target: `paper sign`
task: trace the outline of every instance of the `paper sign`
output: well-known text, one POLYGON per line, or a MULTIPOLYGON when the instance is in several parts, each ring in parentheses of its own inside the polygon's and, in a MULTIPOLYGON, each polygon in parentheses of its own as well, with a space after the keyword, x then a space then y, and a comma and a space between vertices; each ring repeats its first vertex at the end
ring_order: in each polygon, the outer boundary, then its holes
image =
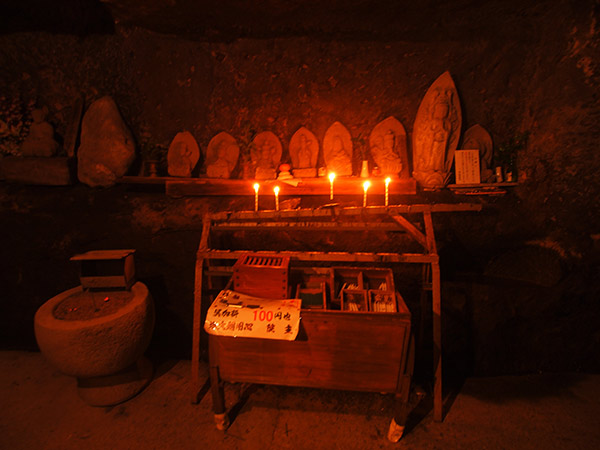
POLYGON ((301 299, 267 299, 254 297, 230 290, 222 290, 208 310, 204 327, 208 334, 221 336, 244 337, 283 340, 294 340, 298 334, 300 317, 301 299))
POLYGON ((455 150, 455 162, 456 184, 480 184, 480 173, 479 150, 455 150))

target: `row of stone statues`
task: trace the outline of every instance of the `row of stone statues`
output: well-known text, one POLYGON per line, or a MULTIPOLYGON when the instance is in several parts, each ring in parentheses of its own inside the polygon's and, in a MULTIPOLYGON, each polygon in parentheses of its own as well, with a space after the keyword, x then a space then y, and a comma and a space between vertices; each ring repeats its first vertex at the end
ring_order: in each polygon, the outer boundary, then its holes
MULTIPOLYGON (((412 136, 413 168, 411 173, 407 152, 407 135, 403 126, 395 117, 388 117, 375 126, 369 137, 368 146, 372 157, 382 176, 408 178, 412 175, 424 188, 444 187, 450 174, 454 153, 459 142, 462 119, 460 104, 454 83, 449 73, 445 72, 428 89, 418 109, 412 136)), ((81 144, 78 151, 78 178, 84 183, 95 186, 112 185, 117 178, 124 175, 135 158, 135 145, 133 137, 121 118, 116 105, 110 97, 104 97, 93 103, 86 112, 81 123, 81 144)), ((258 179, 276 179, 282 156, 282 144, 278 137, 270 131, 264 131, 255 135, 248 148, 243 148, 245 161, 251 169, 250 177, 258 179)), ((338 176, 349 176, 353 174, 353 140, 347 128, 339 122, 334 122, 324 134, 322 145, 324 172, 333 172, 338 176)), ((212 138, 208 144, 204 160, 204 168, 207 178, 230 178, 239 164, 240 148, 235 138, 226 132, 221 132, 212 138)), ((318 175, 319 142, 315 135, 304 126, 292 135, 288 146, 293 176, 299 178, 314 177, 318 175)), ((177 134, 171 143, 167 154, 168 172, 171 176, 190 177, 200 157, 200 148, 190 132, 182 132, 177 134)), ((45 111, 35 111, 30 133, 22 148, 24 156, 52 156, 58 145, 53 139, 53 129, 44 119, 45 111)), ((479 150, 482 170, 482 181, 488 181, 491 173, 492 139, 482 126, 476 125, 465 132, 462 148, 479 150)))
MULTIPOLYGON (((393 117, 389 117, 376 126, 369 139, 371 152, 374 160, 383 175, 409 177, 406 147, 406 134, 400 122, 393 117)), ((353 143, 349 131, 339 122, 334 122, 326 132, 323 141, 323 157, 327 171, 336 173, 337 176, 352 176, 353 143)), ((249 150, 250 159, 254 172, 253 176, 257 179, 272 179, 276 177, 282 154, 282 145, 278 137, 270 131, 263 131, 254 137, 249 150)), ((238 144, 232 136, 222 131, 210 140, 207 148, 206 161, 206 176, 214 178, 229 178, 237 164, 240 151, 238 144)), ((300 178, 317 176, 317 164, 319 152, 319 143, 315 135, 304 126, 295 132, 290 141, 289 148, 293 176, 300 178)))
MULTIPOLYGON (((409 170, 406 132, 402 124, 394 117, 388 117, 374 128, 369 137, 369 151, 382 176, 414 177, 423 187, 431 188, 442 187, 447 183, 451 170, 455 150, 458 145, 462 123, 462 116, 457 90, 449 73, 445 72, 428 89, 419 107, 414 125, 412 141, 413 159, 413 172, 409 170)), ((323 158, 327 172, 334 172, 338 176, 352 176, 353 144, 349 131, 339 122, 335 122, 327 130, 323 139, 323 158)), ((234 137, 222 131, 209 142, 206 157, 206 176, 217 178, 230 178, 241 151, 234 137)), ((255 179, 274 179, 281 159, 282 143, 272 132, 266 131, 256 135, 250 147, 250 155, 255 179)), ((313 177, 317 175, 317 165, 319 150, 319 143, 313 132, 302 126, 292 137, 289 143, 289 151, 294 177, 313 177)), ((489 181, 492 176, 492 142, 489 133, 478 124, 467 130, 463 138, 462 148, 480 150, 481 181, 489 181)))

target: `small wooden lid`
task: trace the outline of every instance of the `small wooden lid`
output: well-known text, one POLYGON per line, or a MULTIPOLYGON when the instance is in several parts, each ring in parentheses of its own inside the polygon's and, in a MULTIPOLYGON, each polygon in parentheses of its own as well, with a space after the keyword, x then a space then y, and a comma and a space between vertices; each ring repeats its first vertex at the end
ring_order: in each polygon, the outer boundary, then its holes
POLYGON ((81 254, 76 255, 70 258, 71 261, 77 261, 100 260, 119 260, 123 259, 132 254, 137 250, 134 249, 124 249, 120 250, 95 250, 91 251, 81 254))

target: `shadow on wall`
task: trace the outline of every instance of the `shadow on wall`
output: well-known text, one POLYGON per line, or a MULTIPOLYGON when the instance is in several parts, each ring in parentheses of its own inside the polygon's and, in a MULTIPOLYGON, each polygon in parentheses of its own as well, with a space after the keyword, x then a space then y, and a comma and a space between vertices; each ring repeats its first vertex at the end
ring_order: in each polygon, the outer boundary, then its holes
POLYGON ((167 285, 163 276, 154 276, 140 279, 147 287, 153 298, 156 314, 156 319, 154 331, 151 342, 148 349, 148 355, 155 363, 160 362, 166 359, 187 359, 190 357, 191 345, 191 336, 187 330, 186 324, 183 323, 175 312, 169 309, 169 304, 173 301, 169 297, 167 285))

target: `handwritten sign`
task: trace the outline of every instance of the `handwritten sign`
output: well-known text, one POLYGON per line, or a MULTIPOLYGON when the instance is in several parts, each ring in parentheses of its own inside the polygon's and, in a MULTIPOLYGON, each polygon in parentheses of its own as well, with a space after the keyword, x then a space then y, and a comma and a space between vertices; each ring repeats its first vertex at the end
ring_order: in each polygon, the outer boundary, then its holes
POLYGON ((455 157, 456 184, 480 184, 480 171, 479 150, 455 150, 455 157))
POLYGON ((253 297, 230 290, 222 290, 213 302, 208 310, 204 327, 208 334, 222 336, 243 337, 294 341, 298 333, 300 317, 301 299, 276 300, 253 297))

